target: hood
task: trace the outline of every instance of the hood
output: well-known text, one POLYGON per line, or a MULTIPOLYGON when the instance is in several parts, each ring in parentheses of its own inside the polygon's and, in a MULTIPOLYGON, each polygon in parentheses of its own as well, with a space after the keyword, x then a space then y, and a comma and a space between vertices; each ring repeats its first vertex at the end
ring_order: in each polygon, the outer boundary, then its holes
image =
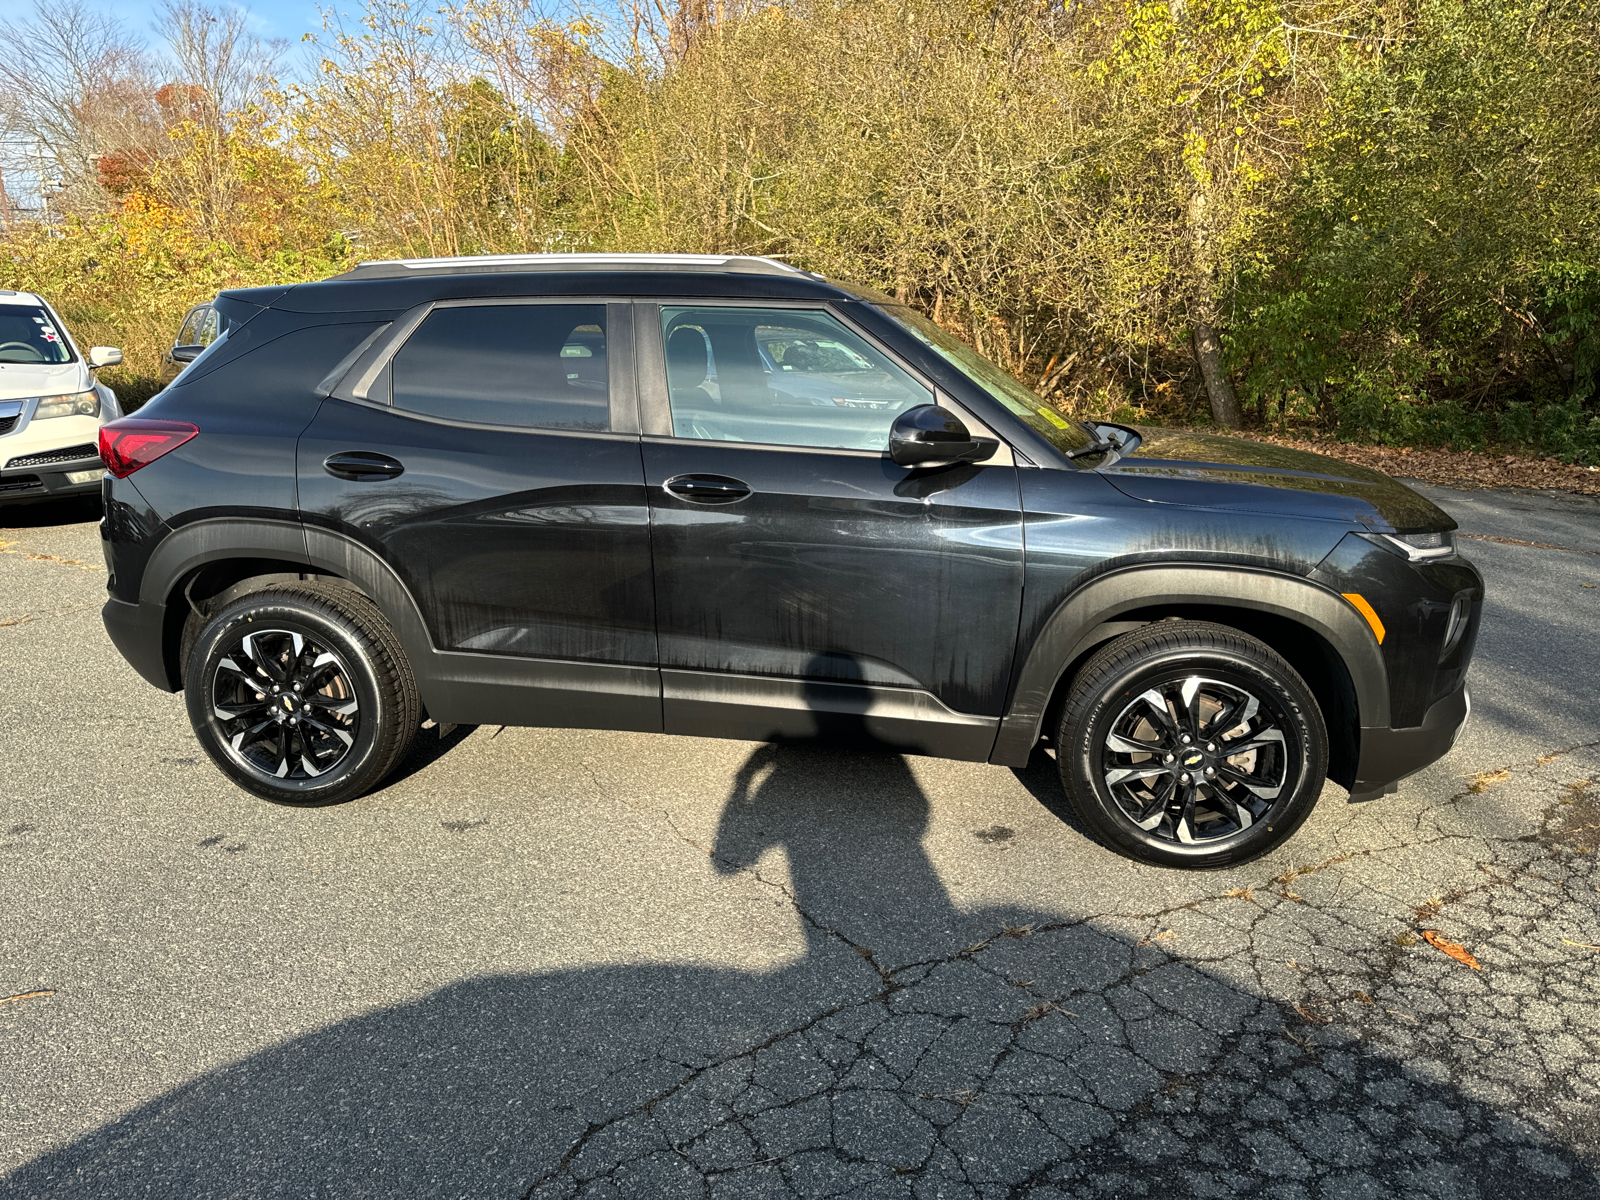
POLYGON ((1455 529, 1455 522, 1430 501, 1381 472, 1317 454, 1242 439, 1155 428, 1138 428, 1140 444, 1098 471, 1121 491, 1138 500, 1212 509, 1319 518, 1365 526, 1377 531, 1414 532, 1455 529))
POLYGON ((68 394, 87 390, 92 384, 86 377, 87 371, 82 361, 60 364, 0 364, 0 402, 46 395, 68 394))

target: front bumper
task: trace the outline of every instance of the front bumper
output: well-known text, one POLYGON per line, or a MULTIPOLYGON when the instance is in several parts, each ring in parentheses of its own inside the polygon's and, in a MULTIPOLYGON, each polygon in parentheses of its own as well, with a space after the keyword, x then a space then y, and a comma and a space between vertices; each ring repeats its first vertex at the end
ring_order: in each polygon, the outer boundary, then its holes
POLYGON ((91 453, 83 454, 84 445, 53 451, 39 451, 12 457, 0 472, 0 502, 51 499, 99 492, 104 471, 97 449, 91 448, 91 453))
POLYGON ((102 403, 103 417, 77 415, 40 420, 30 419, 31 407, 24 410, 23 418, 13 431, 0 438, 0 502, 50 499, 98 492, 103 466, 98 455, 98 432, 103 420, 117 415, 112 394, 103 388, 102 403))
POLYGON ((1350 801, 1355 802, 1369 800, 1396 791, 1401 780, 1440 759, 1452 748, 1470 713, 1470 696, 1464 686, 1429 707, 1420 726, 1409 728, 1363 728, 1357 778, 1350 788, 1350 801))

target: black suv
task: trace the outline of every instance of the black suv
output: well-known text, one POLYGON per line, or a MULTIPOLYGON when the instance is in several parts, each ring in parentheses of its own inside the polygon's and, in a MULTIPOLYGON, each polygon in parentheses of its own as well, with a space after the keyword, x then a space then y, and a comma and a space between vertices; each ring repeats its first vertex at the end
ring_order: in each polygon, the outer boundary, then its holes
POLYGON ((760 258, 680 256, 523 256, 367 263, 327 282, 221 293, 221 334, 140 414, 104 428, 107 627, 118 649, 157 688, 184 689, 196 735, 225 774, 260 797, 295 804, 338 802, 374 787, 395 767, 422 721, 588 727, 764 740, 822 737, 1018 768, 1048 744, 1075 809, 1100 837, 1126 854, 1169 865, 1218 866, 1260 855, 1296 830, 1330 777, 1358 798, 1374 797, 1447 751, 1469 710, 1464 683, 1482 605, 1481 577, 1453 548, 1453 522, 1431 503, 1379 473, 1254 442, 1071 421, 942 329, 892 299, 760 258))

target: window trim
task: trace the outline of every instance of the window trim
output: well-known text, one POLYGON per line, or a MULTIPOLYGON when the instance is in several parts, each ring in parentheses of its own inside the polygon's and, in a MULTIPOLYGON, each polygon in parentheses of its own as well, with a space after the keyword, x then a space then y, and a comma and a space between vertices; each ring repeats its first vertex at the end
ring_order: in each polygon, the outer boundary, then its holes
POLYGON ((637 300, 632 304, 635 354, 635 382, 643 439, 651 443, 682 444, 887 458, 889 452, 846 448, 803 446, 784 443, 728 442, 678 436, 674 433, 664 349, 661 310, 668 307, 785 309, 823 312, 898 367, 934 396, 934 403, 955 413, 975 436, 993 438, 1001 444, 995 455, 978 465, 1013 466, 1017 464, 1008 441, 920 370, 826 300, 795 300, 760 298, 686 297, 637 300))
POLYGON ((574 437, 638 438, 640 429, 633 331, 635 306, 630 298, 599 296, 489 296, 430 300, 404 311, 384 328, 378 330, 326 393, 332 398, 379 409, 393 415, 454 427, 574 437), (389 374, 393 359, 432 311, 445 308, 521 306, 525 305, 599 306, 605 307, 608 390, 608 428, 595 430, 552 429, 535 426, 482 423, 414 412, 392 406, 389 374))

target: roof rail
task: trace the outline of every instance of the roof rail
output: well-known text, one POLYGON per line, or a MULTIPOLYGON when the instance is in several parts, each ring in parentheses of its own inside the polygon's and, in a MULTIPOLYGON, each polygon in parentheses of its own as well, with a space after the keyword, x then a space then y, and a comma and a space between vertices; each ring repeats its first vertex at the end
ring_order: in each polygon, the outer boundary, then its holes
POLYGON ((414 273, 465 273, 519 271, 654 270, 687 270, 794 275, 822 278, 774 258, 738 255, 587 253, 536 253, 528 254, 471 256, 363 261, 335 279, 397 278, 414 273))

